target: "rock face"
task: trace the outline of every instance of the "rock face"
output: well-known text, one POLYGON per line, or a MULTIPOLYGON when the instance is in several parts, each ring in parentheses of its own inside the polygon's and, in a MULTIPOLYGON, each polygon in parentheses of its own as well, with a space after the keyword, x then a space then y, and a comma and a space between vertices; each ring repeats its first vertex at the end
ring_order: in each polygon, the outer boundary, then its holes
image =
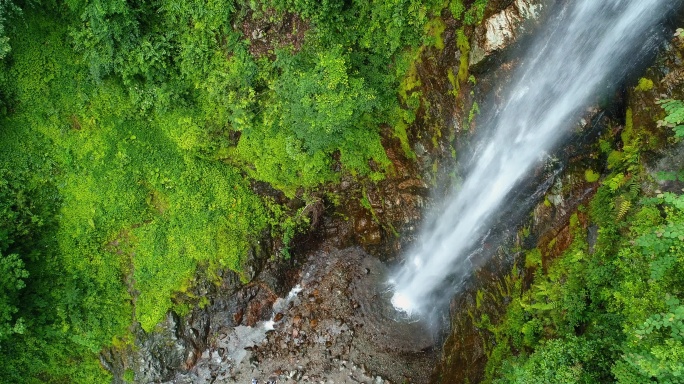
POLYGON ((157 325, 155 332, 147 334, 140 329, 136 330, 136 348, 127 350, 125 354, 118 353, 114 354, 110 351, 105 352, 101 357, 104 366, 116 375, 115 382, 122 382, 121 378, 127 369, 135 372, 136 381, 145 383, 158 382, 173 377, 175 369, 182 367, 189 368, 195 361, 194 351, 188 339, 184 338, 180 319, 174 312, 169 312, 165 320, 157 325))
MULTIPOLYGON (((155 327, 153 332, 147 333, 134 324, 134 338, 132 344, 105 351, 101 354, 101 361, 104 367, 114 374, 114 383, 125 383, 132 375, 136 383, 157 383, 172 380, 178 372, 186 372, 196 365, 206 353, 209 346, 220 330, 239 326, 247 327, 254 326, 270 317, 272 306, 277 296, 275 286, 284 286, 288 268, 283 268, 279 273, 274 273, 270 270, 262 273, 262 280, 245 285, 241 284, 238 276, 233 273, 225 273, 220 285, 200 280, 193 289, 193 296, 209 298, 209 305, 194 308, 189 315, 181 317, 172 312, 168 313, 166 319, 155 327)), ((244 352, 244 348, 237 348, 236 353, 244 352)))
POLYGON ((515 0, 513 4, 483 21, 475 30, 473 42, 469 60, 471 66, 476 65, 495 52, 500 51, 515 43, 520 38, 532 29, 536 22, 541 16, 543 11, 551 7, 554 2, 547 0, 515 0))

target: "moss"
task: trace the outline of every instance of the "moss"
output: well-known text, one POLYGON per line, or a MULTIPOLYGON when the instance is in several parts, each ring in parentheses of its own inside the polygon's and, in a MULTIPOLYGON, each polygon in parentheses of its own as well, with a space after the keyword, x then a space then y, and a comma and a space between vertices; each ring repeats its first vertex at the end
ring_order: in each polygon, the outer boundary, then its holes
POLYGON ((410 159, 415 160, 417 157, 415 153, 411 148, 407 135, 407 130, 408 124, 401 118, 394 126, 394 137, 398 138, 400 142, 401 147, 406 157, 410 159))
POLYGON ((542 265, 542 256, 541 251, 537 248, 535 248, 525 253, 525 267, 528 268, 534 268, 541 267, 542 265))
POLYGON ((520 233, 523 238, 525 238, 529 237, 530 233, 531 233, 529 224, 528 226, 523 227, 520 233))
POLYGON ((460 86, 458 82, 457 83, 456 75, 454 75, 453 71, 450 67, 447 71, 447 75, 450 85, 451 83, 452 88, 451 93, 456 97, 458 96, 458 92, 460 88, 460 86))
POLYGON ((417 64, 420 63, 420 57, 423 47, 405 56, 405 60, 411 61, 408 69, 400 84, 398 92, 401 99, 409 109, 397 108, 394 113, 396 120, 393 124, 393 135, 400 140, 402 149, 406 157, 410 159, 417 159, 416 155, 411 149, 407 135, 408 126, 414 122, 416 117, 416 112, 423 101, 421 91, 413 91, 422 85, 417 70, 417 64))
POLYGON ((412 61, 409 68, 404 77, 400 83, 399 90, 398 92, 402 99, 405 103, 408 99, 409 92, 422 85, 419 77, 417 71, 416 64, 420 62, 419 58, 422 51, 422 49, 416 53, 416 59, 412 61))
POLYGON ((652 80, 645 78, 641 78, 638 83, 639 84, 635 87, 635 91, 640 92, 644 92, 649 91, 654 88, 654 84, 652 80))
POLYGON ((449 81, 452 86, 452 93, 456 98, 460 91, 462 84, 471 79, 474 85, 475 83, 475 78, 471 75, 469 79, 469 55, 471 47, 468 39, 462 27, 456 31, 457 42, 457 46, 461 56, 460 57, 459 66, 457 74, 454 74, 452 69, 447 70, 447 76, 449 81))
POLYGON ((198 303, 198 307, 201 309, 203 309, 209 305, 210 303, 210 301, 206 296, 202 296, 199 301, 198 303))
MULTIPOLYGON (((183 317, 189 314, 191 310, 191 307, 189 303, 185 302, 182 303, 178 304, 177 304, 173 306, 173 311, 180 316, 183 317)), ((151 330, 152 328, 153 330, 157 323, 152 324, 147 326, 150 327, 151 325, 151 330)))
POLYGON ((126 369, 123 376, 123 380, 127 383, 131 383, 135 382, 135 376, 134 371, 130 369, 126 369))
POLYGON ((557 238, 554 238, 548 243, 547 248, 548 250, 552 250, 556 245, 557 241, 557 238))
POLYGON ((481 308, 484 298, 484 291, 481 289, 477 291, 476 296, 476 308, 479 309, 481 308))
POLYGON ((595 172, 591 169, 587 169, 586 171, 585 169, 585 180, 590 183, 593 183, 599 180, 600 176, 600 174, 595 172))
POLYGON ((437 177, 436 177, 439 170, 439 164, 437 160, 435 160, 432 165, 432 173, 434 177, 433 178, 433 184, 437 185, 436 184, 437 180, 437 177))
POLYGON ((442 135, 442 134, 441 130, 439 126, 435 126, 435 132, 433 136, 432 137, 432 143, 435 148, 437 148, 439 145, 439 139, 441 139, 442 135))
POLYGON ((631 108, 627 108, 625 119, 625 126, 621 134, 621 139, 625 145, 629 145, 632 139, 634 138, 633 113, 631 108))
POLYGON ((480 111, 479 106, 477 102, 474 102, 470 110, 468 118, 468 123, 470 124, 474 120, 475 116, 480 114, 480 111))
POLYGON ((360 200, 361 205, 366 209, 370 211, 372 211, 372 207, 365 188, 364 186, 362 193, 362 197, 360 200))
POLYGON ((444 44, 443 35, 446 25, 440 17, 436 17, 426 24, 425 30, 426 34, 433 37, 434 41, 434 47, 440 50, 440 51, 444 49, 444 44))
POLYGON ((622 152, 615 150, 614 150, 609 153, 607 161, 608 165, 608 169, 612 169, 618 167, 622 162, 624 157, 622 152))
POLYGON ((469 64, 469 55, 471 47, 468 38, 465 34, 463 28, 457 30, 457 45, 461 55, 458 75, 458 79, 460 83, 464 82, 467 80, 469 73, 468 74, 469 64))
POLYGON ((599 148, 600 152, 607 155, 608 153, 609 155, 612 150, 612 145, 610 141, 602 139, 600 139, 599 142, 599 148))
POLYGON ((580 228, 580 222, 579 217, 577 212, 576 212, 572 214, 569 221, 571 232, 573 232, 573 234, 576 230, 580 228))
POLYGON ((362 197, 360 201, 362 206, 370 213, 374 222, 380 224, 381 222, 371 204, 366 188, 364 187, 362 191, 362 197))

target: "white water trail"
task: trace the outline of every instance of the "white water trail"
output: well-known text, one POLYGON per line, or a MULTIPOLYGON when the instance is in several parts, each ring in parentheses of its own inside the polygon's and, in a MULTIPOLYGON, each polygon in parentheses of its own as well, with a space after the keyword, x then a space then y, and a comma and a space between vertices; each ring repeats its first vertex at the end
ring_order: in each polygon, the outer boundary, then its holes
POLYGON ((520 180, 537 165, 547 151, 552 149, 576 122, 583 109, 613 82, 622 78, 654 41, 652 29, 678 0, 575 0, 560 8, 558 13, 538 35, 521 64, 508 91, 505 104, 490 116, 488 125, 478 128, 490 133, 483 140, 462 186, 435 219, 423 231, 417 244, 390 281, 394 291, 392 302, 397 310, 408 313, 423 313, 454 292, 441 292, 446 279, 455 275, 465 278, 473 267, 468 254, 496 218, 507 196, 520 180))

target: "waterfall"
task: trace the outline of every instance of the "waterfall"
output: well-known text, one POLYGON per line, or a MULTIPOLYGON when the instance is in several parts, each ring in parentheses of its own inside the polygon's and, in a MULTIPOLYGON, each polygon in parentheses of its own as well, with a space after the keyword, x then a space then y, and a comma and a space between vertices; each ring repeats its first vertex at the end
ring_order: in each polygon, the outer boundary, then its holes
POLYGON ((454 276, 465 278, 472 272, 474 262, 470 258, 471 251, 496 219, 507 197, 522 177, 539 164, 545 153, 561 143, 563 137, 577 121, 581 113, 603 92, 625 76, 638 60, 658 43, 653 28, 679 0, 575 0, 566 2, 538 33, 519 66, 502 105, 491 113, 479 129, 485 131, 460 190, 452 195, 441 211, 427 223, 418 240, 390 281, 393 291, 392 303, 397 310, 407 313, 423 313, 453 294, 453 290, 442 290, 444 283, 454 276))

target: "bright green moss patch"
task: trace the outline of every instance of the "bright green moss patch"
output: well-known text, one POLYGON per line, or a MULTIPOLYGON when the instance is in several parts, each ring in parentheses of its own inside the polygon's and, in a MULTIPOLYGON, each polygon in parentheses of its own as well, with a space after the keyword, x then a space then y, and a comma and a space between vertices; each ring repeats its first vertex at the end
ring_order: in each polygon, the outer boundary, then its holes
POLYGON ((447 71, 447 76, 448 80, 452 87, 451 93, 456 97, 458 96, 458 90, 460 89, 460 85, 457 81, 456 76, 451 68, 450 67, 447 71))
POLYGON ((426 26, 426 34, 434 38, 434 47, 440 50, 440 51, 444 49, 444 44, 443 35, 446 25, 440 17, 436 17, 429 22, 426 26))
POLYGON ((474 120, 476 116, 480 114, 480 111, 479 106, 477 102, 474 102, 469 112, 468 119, 468 123, 470 124, 474 120))
POLYGON ((585 180, 590 183, 593 183, 599 180, 600 176, 600 174, 596 172, 591 169, 587 169, 586 171, 585 169, 585 180))
POLYGON ((400 140, 400 144, 403 151, 406 157, 410 159, 417 159, 416 155, 412 149, 411 149, 406 130, 408 126, 404 119, 400 119, 394 126, 394 136, 400 140))
POLYGON ((637 86, 635 87, 635 91, 640 92, 644 92, 649 91, 654 88, 654 84, 652 80, 645 78, 640 78, 640 79, 637 86))
POLYGON ((458 79, 461 84, 466 81, 468 77, 469 61, 469 56, 471 47, 468 38, 465 34, 463 29, 459 29, 457 32, 457 45, 460 52, 460 62, 458 74, 458 79))
POLYGON ((625 119, 625 126, 621 134, 621 138, 624 144, 629 145, 634 136, 633 113, 631 108, 627 108, 625 119))

